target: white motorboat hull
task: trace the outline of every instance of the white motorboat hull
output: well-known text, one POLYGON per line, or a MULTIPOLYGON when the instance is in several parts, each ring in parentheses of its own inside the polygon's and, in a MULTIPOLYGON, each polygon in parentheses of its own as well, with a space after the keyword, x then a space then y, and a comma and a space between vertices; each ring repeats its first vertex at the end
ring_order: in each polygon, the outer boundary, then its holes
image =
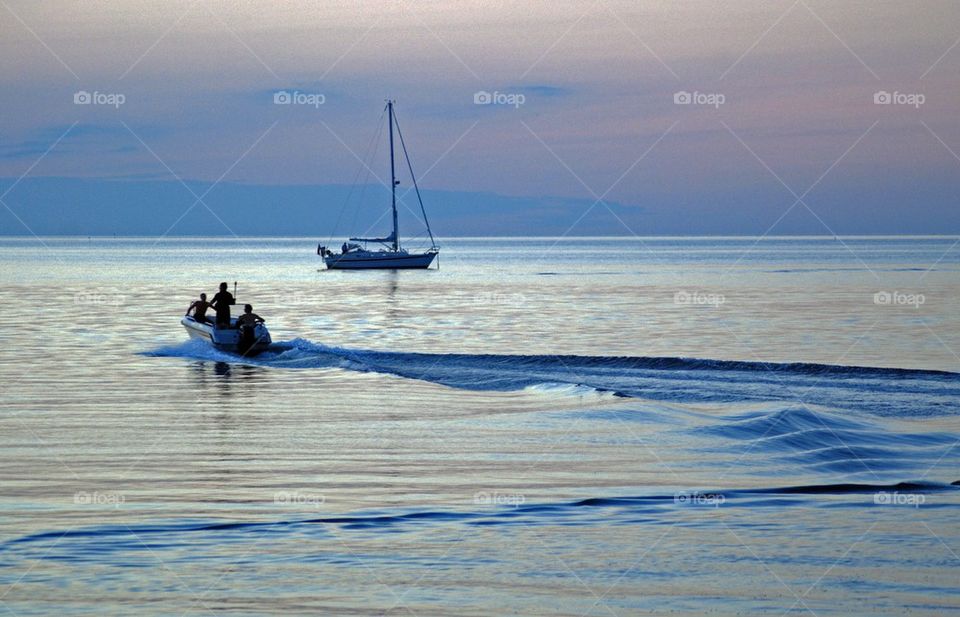
MULTIPOLYGON (((190 337, 205 340, 218 349, 233 353, 241 353, 240 342, 240 331, 236 326, 236 318, 231 319, 231 328, 216 328, 213 324, 197 322, 192 316, 184 316, 181 320, 181 324, 185 327, 190 337)), ((246 356, 256 355, 269 348, 272 342, 269 332, 264 324, 258 324, 254 331, 255 343, 242 354, 246 356)))
POLYGON ((324 261, 328 269, 425 269, 430 266, 437 254, 434 250, 423 253, 409 253, 405 251, 370 251, 360 250, 341 254, 335 254, 324 257, 324 261))

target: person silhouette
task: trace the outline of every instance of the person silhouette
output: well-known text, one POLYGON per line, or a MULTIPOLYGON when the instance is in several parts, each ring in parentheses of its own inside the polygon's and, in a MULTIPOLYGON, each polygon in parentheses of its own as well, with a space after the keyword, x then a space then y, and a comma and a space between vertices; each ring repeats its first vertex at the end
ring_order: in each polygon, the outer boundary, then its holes
POLYGON ((264 321, 261 317, 252 312, 252 305, 246 304, 244 307, 244 314, 237 319, 237 326, 239 330, 238 347, 238 351, 243 355, 247 355, 259 340, 256 334, 256 325, 264 321))
POLYGON ((252 312, 253 307, 249 304, 244 304, 244 314, 239 317, 237 321, 238 327, 251 327, 255 326, 259 323, 263 323, 264 321, 260 316, 252 312))
POLYGON ((230 306, 236 303, 232 294, 227 290, 228 286, 226 282, 221 282, 219 286, 219 291, 214 297, 211 304, 216 311, 216 327, 221 328, 229 328, 231 316, 230 313, 230 306))
POLYGON ((189 307, 186 313, 189 317, 191 311, 193 311, 193 316, 195 321, 202 324, 207 323, 206 311, 212 306, 207 300, 207 295, 201 292, 199 300, 193 302, 189 307))

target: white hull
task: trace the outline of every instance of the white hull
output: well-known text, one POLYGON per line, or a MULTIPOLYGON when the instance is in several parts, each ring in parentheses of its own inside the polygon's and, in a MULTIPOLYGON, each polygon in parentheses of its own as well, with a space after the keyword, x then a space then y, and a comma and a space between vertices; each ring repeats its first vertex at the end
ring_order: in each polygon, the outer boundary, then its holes
MULTIPOLYGON (((191 316, 185 316, 180 320, 191 338, 201 339, 205 340, 218 349, 233 353, 239 353, 240 331, 236 327, 236 318, 231 319, 231 328, 215 328, 211 323, 199 323, 191 316)), ((258 324, 254 332, 256 341, 252 347, 243 354, 247 356, 254 355, 266 350, 272 342, 269 332, 264 324, 258 324)))
POLYGON ((340 254, 332 254, 323 258, 328 269, 425 269, 430 266, 437 254, 434 250, 425 253, 413 254, 402 251, 368 251, 361 250, 340 254))

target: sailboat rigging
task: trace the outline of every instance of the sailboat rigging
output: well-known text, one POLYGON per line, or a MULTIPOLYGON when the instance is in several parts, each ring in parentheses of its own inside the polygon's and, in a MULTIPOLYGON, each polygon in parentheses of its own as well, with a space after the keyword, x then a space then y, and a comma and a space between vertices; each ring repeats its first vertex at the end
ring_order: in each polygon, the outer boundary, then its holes
POLYGON ((335 253, 323 246, 318 246, 318 253, 323 259, 328 269, 427 269, 439 253, 426 213, 399 124, 396 120, 393 100, 388 100, 386 108, 389 130, 391 193, 392 231, 389 236, 376 238, 352 237, 343 244, 339 253, 335 253), (395 127, 418 200, 431 244, 430 248, 423 252, 410 252, 402 247, 399 240, 397 199, 396 188, 400 181, 396 179, 394 138, 395 127), (378 250, 367 249, 367 243, 377 243, 383 246, 378 250))

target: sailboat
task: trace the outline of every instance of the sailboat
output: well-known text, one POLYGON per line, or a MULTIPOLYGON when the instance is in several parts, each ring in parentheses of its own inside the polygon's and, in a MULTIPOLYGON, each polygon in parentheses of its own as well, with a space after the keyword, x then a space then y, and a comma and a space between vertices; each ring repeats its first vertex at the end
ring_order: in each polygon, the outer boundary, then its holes
POLYGON ((439 251, 433 236, 403 138, 394 113, 394 100, 387 100, 386 111, 389 125, 392 231, 388 236, 377 238, 351 238, 343 244, 339 253, 335 253, 323 246, 318 246, 318 253, 323 259, 328 269, 427 269, 438 255, 439 251), (395 125, 420 206, 431 244, 430 248, 423 252, 410 252, 400 245, 398 231, 398 217, 396 187, 400 182, 396 178, 394 147, 394 129, 395 125), (379 249, 373 250, 368 248, 368 243, 376 243, 381 245, 379 249))

